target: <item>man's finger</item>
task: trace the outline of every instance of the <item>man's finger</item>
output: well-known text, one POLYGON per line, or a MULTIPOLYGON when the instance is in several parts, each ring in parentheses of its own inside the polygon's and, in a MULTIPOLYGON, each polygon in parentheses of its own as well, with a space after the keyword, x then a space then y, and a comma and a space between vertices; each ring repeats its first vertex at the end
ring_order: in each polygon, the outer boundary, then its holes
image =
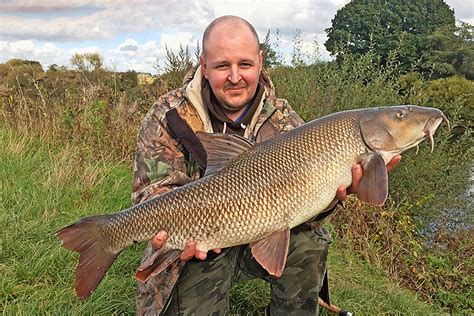
POLYGON ((398 164, 401 160, 402 156, 398 154, 399 155, 394 156, 391 161, 387 164, 387 171, 389 172, 393 171, 393 170, 398 164))
POLYGON ((362 170, 362 166, 359 164, 357 164, 353 166, 351 170, 352 172, 352 183, 350 187, 349 188, 349 193, 357 193, 358 191, 358 187, 362 178, 362 174, 363 174, 362 170))
POLYGON ((168 236, 166 232, 164 231, 160 231, 151 241, 152 246, 155 250, 157 249, 161 249, 164 245, 166 242, 168 236))
POLYGON ((339 201, 343 201, 346 200, 347 196, 346 188, 343 186, 339 186, 336 192, 336 197, 339 201))
POLYGON ((195 242, 191 241, 185 245, 185 247, 180 256, 180 259, 184 261, 187 261, 193 258, 196 252, 196 247, 195 242))
POLYGON ((207 253, 203 251, 198 251, 198 249, 195 253, 195 257, 198 259, 203 260, 205 260, 207 256, 207 253))
POLYGON ((215 254, 220 254, 222 250, 221 248, 220 248, 213 249, 213 252, 217 253, 215 254))

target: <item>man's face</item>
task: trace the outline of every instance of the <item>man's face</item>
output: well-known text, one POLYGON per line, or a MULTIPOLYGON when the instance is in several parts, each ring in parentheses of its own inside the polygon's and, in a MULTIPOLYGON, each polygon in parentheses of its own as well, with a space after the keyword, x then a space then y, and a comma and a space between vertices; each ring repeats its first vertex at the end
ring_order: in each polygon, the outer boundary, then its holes
POLYGON ((234 108, 238 109, 251 100, 255 94, 258 84, 261 68, 262 70, 262 56, 259 50, 257 41, 249 29, 243 29, 238 32, 216 26, 208 38, 206 46, 206 51, 200 61, 204 77, 209 81, 212 90, 220 103, 229 108, 234 108))

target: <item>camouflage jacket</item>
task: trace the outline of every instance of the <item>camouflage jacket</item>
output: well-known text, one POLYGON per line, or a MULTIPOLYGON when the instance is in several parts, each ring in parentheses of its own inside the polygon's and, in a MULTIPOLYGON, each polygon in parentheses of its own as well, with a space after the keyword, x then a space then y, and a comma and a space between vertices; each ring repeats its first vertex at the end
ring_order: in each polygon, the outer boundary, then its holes
MULTIPOLYGON (((170 190, 175 187, 183 185, 200 177, 200 169, 192 159, 186 159, 187 155, 181 143, 173 137, 166 120, 165 113, 174 107, 180 116, 191 128, 194 132, 198 131, 213 132, 210 119, 201 97, 201 83, 202 77, 200 67, 186 75, 183 86, 162 96, 153 105, 144 119, 138 133, 137 142, 137 149, 134 166, 132 189, 132 200, 135 205, 152 197, 170 190)), ((265 91, 250 124, 245 128, 244 137, 256 142, 260 142, 300 125, 304 122, 290 106, 286 100, 276 98, 274 87, 266 73, 262 71, 262 78, 265 83, 265 91)))
MULTIPOLYGON (((176 109, 177 113, 189 126, 194 132, 201 131, 212 133, 212 125, 208 112, 203 103, 201 95, 201 85, 202 75, 199 67, 185 77, 183 86, 162 96, 153 105, 142 122, 137 138, 137 150, 134 165, 132 196, 133 203, 137 204, 182 185, 199 178, 203 172, 178 140, 174 138, 166 119, 166 112, 172 109, 176 109)), ((265 83, 265 91, 250 124, 246 126, 244 137, 258 143, 301 125, 303 121, 290 106, 286 100, 276 98, 274 87, 266 73, 262 71, 262 78, 265 83)), ((138 287, 137 315, 142 315, 152 311, 152 314, 160 314, 163 310, 181 271, 184 266, 184 262, 178 261, 162 272, 138 287)), ((150 259, 156 257, 157 253, 149 243, 142 262, 142 267, 149 266, 150 259)))

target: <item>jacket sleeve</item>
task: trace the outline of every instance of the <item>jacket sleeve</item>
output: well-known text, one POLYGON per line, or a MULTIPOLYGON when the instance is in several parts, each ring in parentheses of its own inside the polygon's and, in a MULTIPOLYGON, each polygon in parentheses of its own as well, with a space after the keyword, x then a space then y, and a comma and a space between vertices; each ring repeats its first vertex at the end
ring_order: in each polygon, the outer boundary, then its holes
POLYGON ((283 99, 276 99, 275 106, 278 111, 277 112, 278 124, 281 125, 279 129, 280 133, 288 131, 305 123, 297 113, 297 112, 293 110, 287 100, 283 99))
POLYGON ((132 203, 138 204, 155 196, 166 192, 176 187, 183 185, 192 180, 193 176, 192 171, 184 155, 182 146, 171 134, 168 128, 165 116, 166 111, 170 109, 170 101, 174 101, 173 96, 169 94, 159 98, 146 115, 139 129, 137 140, 137 148, 134 163, 132 186, 132 203))

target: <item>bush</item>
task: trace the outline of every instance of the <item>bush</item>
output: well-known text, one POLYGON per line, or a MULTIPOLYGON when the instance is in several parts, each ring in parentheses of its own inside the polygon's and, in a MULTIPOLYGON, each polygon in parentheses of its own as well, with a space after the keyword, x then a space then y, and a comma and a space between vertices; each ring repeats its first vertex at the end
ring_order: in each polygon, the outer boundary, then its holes
POLYGON ((397 65, 391 64, 384 67, 379 66, 379 61, 374 54, 370 53, 359 58, 349 56, 340 63, 331 62, 299 67, 278 67, 271 70, 270 74, 275 85, 278 96, 287 99, 292 106, 304 119, 308 120, 337 111, 358 108, 396 104, 402 103, 403 98, 398 92, 398 83, 394 74, 397 65))
POLYGON ((456 77, 427 81, 418 73, 412 73, 399 77, 396 63, 381 67, 370 53, 360 58, 348 58, 339 63, 323 63, 299 68, 283 67, 272 69, 271 74, 279 96, 287 98, 296 111, 306 120, 340 110, 392 104, 412 104, 439 108, 445 112, 453 127, 451 131, 441 126, 435 136, 436 146, 433 153, 429 153, 429 146, 422 144, 418 156, 414 150, 405 153, 401 163, 390 176, 390 201, 384 208, 374 208, 351 201, 346 212, 340 212, 333 221, 337 236, 341 241, 337 246, 356 252, 360 257, 381 268, 398 281, 417 291, 428 301, 436 301, 452 311, 469 310, 473 306, 468 294, 467 282, 472 282, 469 264, 473 259, 472 244, 473 224, 468 211, 472 208, 472 201, 466 191, 472 184, 470 172, 474 147, 472 133, 473 82, 460 77, 456 77), (458 243, 453 243, 450 236, 458 236, 458 243))

